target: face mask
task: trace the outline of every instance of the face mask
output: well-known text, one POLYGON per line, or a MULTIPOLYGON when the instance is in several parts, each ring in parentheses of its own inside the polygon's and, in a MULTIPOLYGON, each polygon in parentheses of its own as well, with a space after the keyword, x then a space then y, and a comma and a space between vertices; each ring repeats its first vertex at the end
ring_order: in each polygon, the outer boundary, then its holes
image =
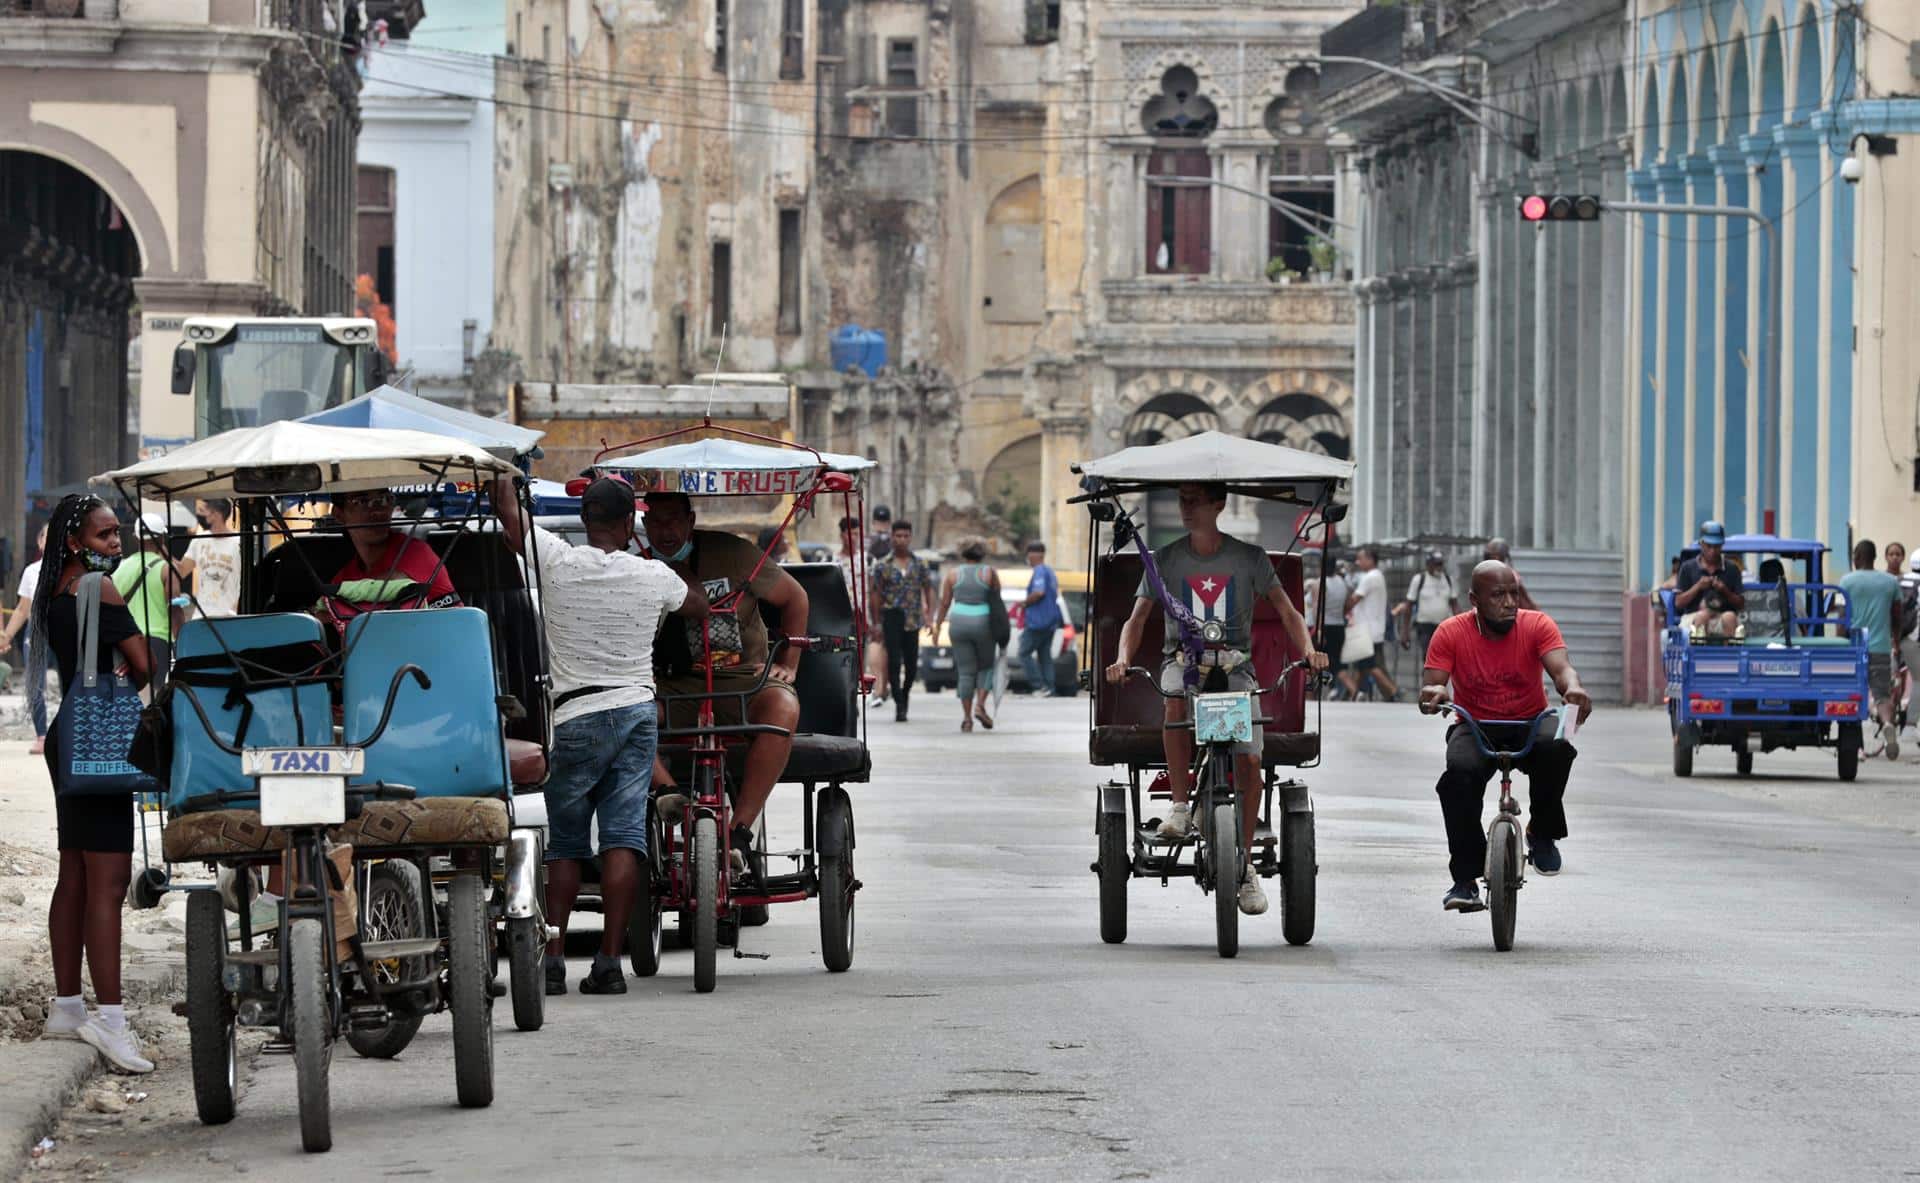
POLYGON ((120 561, 118 556, 104 554, 88 549, 83 549, 79 554, 85 571, 106 574, 113 572, 120 561))
POLYGON ((656 557, 668 563, 680 563, 685 561, 692 552, 692 543, 690 535, 675 552, 669 554, 656 551, 656 557))

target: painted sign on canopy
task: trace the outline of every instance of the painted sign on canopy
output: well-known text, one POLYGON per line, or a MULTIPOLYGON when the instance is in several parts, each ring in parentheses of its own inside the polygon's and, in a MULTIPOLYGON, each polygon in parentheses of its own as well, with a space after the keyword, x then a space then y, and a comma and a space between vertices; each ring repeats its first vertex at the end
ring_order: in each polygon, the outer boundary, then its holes
POLYGON ((674 492, 699 496, 742 495, 798 495, 813 487, 819 471, 816 467, 791 469, 709 469, 639 470, 634 473, 640 490, 650 492, 674 492))

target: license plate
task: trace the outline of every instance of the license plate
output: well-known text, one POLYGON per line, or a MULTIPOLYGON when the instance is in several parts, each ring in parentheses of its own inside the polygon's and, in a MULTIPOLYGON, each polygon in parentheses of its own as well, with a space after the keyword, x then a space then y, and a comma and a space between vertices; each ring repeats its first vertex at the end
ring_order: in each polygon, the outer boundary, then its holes
POLYGON ((1797 659, 1792 661, 1752 661, 1749 667, 1752 673, 1763 676, 1783 676, 1796 677, 1800 675, 1803 667, 1797 659))
POLYGON ((1247 743, 1252 741, 1253 719, 1253 697, 1246 693, 1201 694, 1194 699, 1195 742, 1200 743, 1224 742, 1247 743))
POLYGON ((331 748, 314 747, 249 749, 243 752, 243 773, 248 776, 341 777, 361 775, 364 767, 364 750, 357 748, 331 748))
POLYGON ((929 660, 930 668, 941 670, 952 669, 955 665, 954 659, 948 658, 940 658, 936 657, 929 660))
POLYGON ((263 775, 258 778, 261 824, 271 827, 338 825, 345 821, 345 777, 317 775, 263 775))

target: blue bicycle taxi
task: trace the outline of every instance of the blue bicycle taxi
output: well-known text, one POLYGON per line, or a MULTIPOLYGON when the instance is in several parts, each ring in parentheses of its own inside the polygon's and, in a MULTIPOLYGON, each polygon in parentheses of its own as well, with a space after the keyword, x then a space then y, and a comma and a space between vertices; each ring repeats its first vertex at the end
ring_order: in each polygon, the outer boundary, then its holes
POLYGON ((515 468, 477 445, 423 432, 281 423, 226 432, 107 475, 131 503, 232 497, 238 505, 242 615, 189 621, 179 632, 171 681, 148 710, 149 768, 161 782, 167 816, 161 845, 167 865, 208 864, 222 883, 187 884, 186 954, 192 1074, 199 1117, 208 1125, 231 1121, 236 1109, 236 1027, 264 1027, 294 1060, 302 1143, 309 1152, 331 1148, 328 1066, 338 1037, 367 1057, 397 1056, 430 1014, 451 1010, 456 1097, 463 1107, 487 1107, 494 1096, 493 1021, 498 933, 505 929, 517 1022, 529 1027, 519 1002, 541 999, 540 956, 547 934, 539 893, 538 835, 513 828, 513 790, 543 783, 548 736, 543 635, 535 609, 538 569, 522 566, 497 534, 445 518, 392 525, 432 549, 433 575, 377 581, 384 601, 337 616, 346 587, 332 582, 354 552, 343 530, 298 508, 358 493, 357 504, 392 507, 394 487, 477 488, 515 468), (255 920, 251 898, 263 871, 285 886, 273 921, 255 920), (462 606, 418 607, 445 573, 462 606))
POLYGON ((1822 580, 1826 544, 1765 534, 1728 535, 1722 552, 1742 565, 1745 602, 1738 636, 1724 639, 1705 636, 1675 607, 1673 590, 1660 589, 1667 704, 1673 740, 1673 772, 1680 777, 1692 776, 1697 750, 1708 745, 1733 749, 1737 774, 1751 775, 1755 752, 1826 746, 1836 750, 1839 779, 1855 780, 1863 744, 1863 721, 1870 717, 1867 636, 1853 631, 1849 607, 1840 588, 1822 580))

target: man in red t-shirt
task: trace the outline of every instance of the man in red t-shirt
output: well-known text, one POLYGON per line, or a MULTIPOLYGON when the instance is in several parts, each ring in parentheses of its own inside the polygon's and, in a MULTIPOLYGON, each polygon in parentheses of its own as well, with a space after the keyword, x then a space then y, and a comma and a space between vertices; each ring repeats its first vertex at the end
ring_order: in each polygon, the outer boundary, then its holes
MULTIPOLYGON (((1521 586, 1512 568, 1497 560, 1486 560, 1474 569, 1470 591, 1471 611, 1447 619, 1435 632, 1426 656, 1420 702, 1421 713, 1433 714, 1452 701, 1482 724, 1492 744, 1516 750, 1526 742, 1524 728, 1485 728, 1485 720, 1528 720, 1549 709, 1540 676, 1544 669, 1566 703, 1576 706, 1583 724, 1593 705, 1569 661, 1564 640, 1554 621, 1542 612, 1520 609, 1521 586)), ((1481 819, 1485 787, 1496 770, 1464 723, 1456 723, 1448 732, 1446 769, 1437 783, 1450 850, 1453 885, 1442 900, 1444 909, 1466 912, 1482 910, 1477 881, 1484 865, 1486 841, 1481 819)), ((1557 842, 1568 834, 1562 799, 1576 751, 1568 740, 1553 738, 1554 720, 1541 720, 1541 733, 1529 755, 1515 766, 1529 777, 1532 818, 1527 830, 1529 855, 1540 875, 1556 875, 1562 867, 1557 842)))
POLYGON ((424 542, 392 528, 395 499, 391 490, 379 489, 342 494, 334 500, 334 516, 354 547, 354 555, 330 580, 335 589, 325 601, 344 631, 346 622, 361 612, 395 608, 436 608, 460 605, 461 601, 439 556, 424 542))

